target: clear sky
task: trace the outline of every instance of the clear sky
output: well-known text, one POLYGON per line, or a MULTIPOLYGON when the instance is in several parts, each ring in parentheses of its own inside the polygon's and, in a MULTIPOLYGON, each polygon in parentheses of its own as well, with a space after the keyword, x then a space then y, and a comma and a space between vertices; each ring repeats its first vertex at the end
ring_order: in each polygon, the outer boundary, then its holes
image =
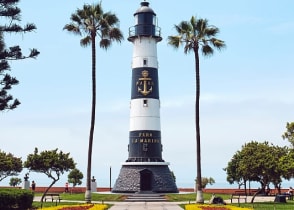
MULTIPOLYGON (((197 1, 193 0, 172 1, 160 0, 149 0, 150 6, 157 15, 163 39, 158 45, 159 77, 161 108, 161 125, 164 161, 170 162, 170 169, 175 173, 178 187, 192 187, 196 176, 195 111, 195 74, 193 54, 184 55, 183 49, 175 50, 167 44, 167 36, 176 34, 173 26, 183 20, 189 20, 192 15, 208 19, 210 24, 217 26, 220 30, 218 37, 226 42, 227 48, 221 52, 216 51, 213 57, 207 58, 201 57, 200 65, 201 83, 201 107, 202 176, 213 177, 217 183, 212 187, 232 187, 226 181, 226 174, 223 169, 234 154, 243 144, 252 140, 261 141, 268 141, 277 145, 290 145, 280 137, 285 130, 286 122, 293 122, 294 92, 293 77, 294 43, 293 39, 294 29, 293 0, 244 0, 240 1, 226 0, 197 1)), ((12 74, 21 82, 10 92, 23 103, 13 111, 0 113, 1 143, 0 149, 12 153, 23 160, 38 147, 40 151, 58 148, 64 152, 69 152, 76 162, 78 168, 86 175, 86 170, 91 103, 91 48, 82 48, 79 44, 80 38, 62 30, 65 24, 70 23, 70 15, 86 3, 90 4, 95 1, 78 0, 66 1, 29 0, 20 2, 19 6, 22 11, 22 23, 33 22, 38 27, 35 32, 22 35, 11 34, 5 37, 9 46, 19 44, 25 53, 31 48, 36 48, 42 53, 35 59, 11 62, 12 74)), ((121 165, 128 157, 129 105, 130 101, 132 44, 127 41, 129 27, 134 25, 133 13, 140 7, 140 0, 127 1, 105 0, 101 3, 105 11, 112 11, 120 18, 120 27, 126 39, 120 44, 114 43, 108 51, 97 48, 97 105, 96 126, 93 149, 93 160, 92 173, 98 181, 98 186, 109 186, 109 168, 112 167, 112 185, 118 176, 121 165)), ((40 174, 31 172, 30 178, 40 186, 48 185, 51 180, 40 174)), ((67 179, 66 173, 56 185, 63 186, 67 179)), ((10 178, 6 178, 0 184, 8 185, 10 178)), ((28 171, 25 168, 21 176, 28 171)))

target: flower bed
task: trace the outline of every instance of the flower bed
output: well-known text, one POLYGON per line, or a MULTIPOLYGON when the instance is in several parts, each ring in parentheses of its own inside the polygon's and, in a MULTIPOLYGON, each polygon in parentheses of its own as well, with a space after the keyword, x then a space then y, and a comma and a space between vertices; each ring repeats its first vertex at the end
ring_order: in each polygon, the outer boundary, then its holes
POLYGON ((99 204, 84 204, 80 205, 62 205, 53 207, 43 208, 41 209, 44 210, 105 210, 107 209, 107 205, 99 204))
POLYGON ((227 205, 215 205, 199 204, 187 204, 189 205, 185 205, 185 210, 253 210, 250 208, 244 208, 238 207, 227 205))

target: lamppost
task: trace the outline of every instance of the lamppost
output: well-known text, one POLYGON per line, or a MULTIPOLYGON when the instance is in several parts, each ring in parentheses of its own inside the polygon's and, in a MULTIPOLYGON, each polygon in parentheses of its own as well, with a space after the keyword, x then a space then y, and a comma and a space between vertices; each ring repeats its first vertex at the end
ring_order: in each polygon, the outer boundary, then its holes
POLYGON ((111 187, 112 189, 111 185, 112 187, 111 180, 111 171, 112 173, 111 169, 112 171, 111 165, 109 171, 110 181, 109 179, 110 182, 109 189, 111 193, 111 187))

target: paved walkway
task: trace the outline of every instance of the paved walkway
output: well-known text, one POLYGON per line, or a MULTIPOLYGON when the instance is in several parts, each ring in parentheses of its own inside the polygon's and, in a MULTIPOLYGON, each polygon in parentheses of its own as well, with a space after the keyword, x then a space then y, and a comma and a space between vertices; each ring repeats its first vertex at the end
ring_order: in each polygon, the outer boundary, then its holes
POLYGON ((169 202, 118 202, 109 209, 110 210, 183 210, 177 203, 169 202))
MULTIPOLYGON (((275 196, 256 196, 254 199, 254 203, 259 202, 274 202, 275 198, 275 196)), ((252 196, 247 196, 247 203, 250 203, 252 198, 252 196)), ((224 201, 228 204, 231 204, 231 200, 229 199, 224 201)), ((245 199, 240 199, 240 203, 244 203, 245 201, 245 199)), ((238 202, 237 199, 233 199, 233 203, 237 203, 238 202)))

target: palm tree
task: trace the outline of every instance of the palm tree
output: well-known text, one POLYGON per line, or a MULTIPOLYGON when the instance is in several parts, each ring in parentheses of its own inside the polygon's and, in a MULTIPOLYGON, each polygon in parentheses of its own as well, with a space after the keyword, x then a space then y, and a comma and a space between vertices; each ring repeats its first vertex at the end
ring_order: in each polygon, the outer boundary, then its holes
POLYGON ((198 203, 204 203, 202 188, 201 165, 200 128, 199 117, 200 86, 200 72, 199 49, 200 49, 203 55, 206 56, 212 55, 214 52, 213 47, 219 50, 225 47, 225 42, 214 37, 219 33, 219 29, 217 27, 208 25, 208 19, 197 19, 193 15, 189 21, 183 21, 178 24, 180 25, 175 25, 175 28, 178 34, 177 36, 168 36, 168 43, 175 48, 179 48, 183 43, 184 47, 184 53, 186 54, 191 51, 195 52, 194 53, 195 59, 196 83, 196 97, 195 112, 196 134, 196 157, 197 171, 196 192, 197 190, 196 201, 198 203))
POLYGON ((100 40, 100 48, 107 50, 111 45, 112 41, 122 42, 120 41, 124 39, 122 33, 118 27, 119 20, 116 15, 110 12, 104 13, 102 8, 101 2, 97 4, 89 5, 85 4, 82 9, 77 9, 76 12, 71 15, 71 23, 64 26, 64 29, 77 35, 84 36, 80 41, 81 46, 84 47, 91 45, 92 55, 92 102, 91 121, 89 139, 88 153, 87 172, 87 182, 85 196, 85 201, 90 204, 91 200, 91 172, 92 150, 95 122, 96 96, 96 42, 95 40, 97 36, 100 40))

